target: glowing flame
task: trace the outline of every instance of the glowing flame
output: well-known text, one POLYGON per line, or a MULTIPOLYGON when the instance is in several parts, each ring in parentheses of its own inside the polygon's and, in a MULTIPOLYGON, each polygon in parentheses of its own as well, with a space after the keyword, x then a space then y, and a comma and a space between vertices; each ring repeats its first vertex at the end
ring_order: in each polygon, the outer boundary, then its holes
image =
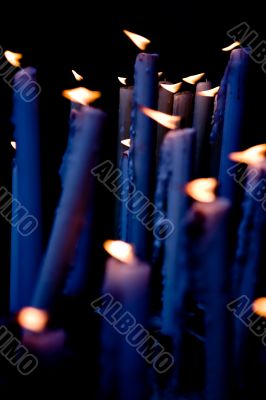
POLYGON ((118 77, 119 82, 124 85, 126 85, 126 82, 127 78, 123 77, 118 77))
POLYGON ((123 31, 132 41, 139 49, 144 50, 145 50, 147 46, 150 42, 150 40, 144 37, 126 30, 123 30, 123 31))
POLYGON ((9 63, 16 67, 19 67, 20 65, 20 60, 22 59, 23 55, 19 53, 15 53, 7 50, 7 51, 4 52, 4 54, 9 63))
POLYGON ((79 81, 83 80, 84 78, 74 70, 72 70, 72 72, 76 80, 79 81))
POLYGON ((108 240, 104 242, 103 246, 106 251, 113 257, 119 260, 120 261, 128 264, 133 262, 135 258, 133 247, 131 244, 118 240, 112 241, 114 240, 108 240))
POLYGON ((74 102, 79 103, 83 105, 87 105, 87 104, 91 103, 101 97, 101 93, 98 91, 91 91, 83 87, 73 89, 69 90, 64 90, 62 94, 66 98, 74 102))
POLYGON ((252 307, 254 312, 258 315, 262 317, 266 317, 266 297, 262 297, 257 299, 253 302, 253 303, 252 307))
POLYGON ((190 76, 183 78, 183 82, 184 81, 191 84, 196 84, 205 74, 206 73, 201 73, 199 74, 190 76))
POLYGON ((234 152, 229 154, 229 157, 232 161, 245 163, 249 165, 255 165, 258 163, 263 162, 266 158, 266 144, 261 144, 252 147, 241 152, 234 152))
POLYGON ((141 105, 140 109, 144 114, 157 122, 162 125, 170 129, 176 129, 182 117, 178 116, 174 116, 155 110, 149 108, 141 105))
POLYGON ((40 332, 44 330, 48 321, 48 314, 46 311, 39 309, 31 307, 25 307, 19 312, 18 317, 18 323, 24 328, 34 332, 40 332))
POLYGON ((178 82, 180 83, 172 84, 166 84, 162 83, 159 85, 168 91, 172 93, 177 93, 180 89, 182 85, 182 82, 178 82))
POLYGON ((237 47, 240 46, 240 42, 238 41, 236 41, 230 45, 226 47, 222 48, 222 51, 228 51, 232 50, 237 47))
POLYGON ((122 144, 127 147, 130 147, 130 139, 123 139, 125 140, 121 140, 121 144, 122 144))
POLYGON ((201 179, 196 179, 190 182, 186 185, 186 193, 195 200, 201 202, 208 203, 213 202, 216 198, 215 191, 217 187, 218 183, 216 179, 214 178, 199 178, 201 179))
POLYGON ((161 71, 159 72, 158 73, 158 77, 161 77, 163 74, 163 72, 161 71))
POLYGON ((16 150, 16 141, 11 141, 10 143, 12 147, 16 150))
POLYGON ((198 92, 197 94, 201 96, 209 97, 213 97, 218 93, 220 86, 218 86, 216 87, 211 89, 198 92))

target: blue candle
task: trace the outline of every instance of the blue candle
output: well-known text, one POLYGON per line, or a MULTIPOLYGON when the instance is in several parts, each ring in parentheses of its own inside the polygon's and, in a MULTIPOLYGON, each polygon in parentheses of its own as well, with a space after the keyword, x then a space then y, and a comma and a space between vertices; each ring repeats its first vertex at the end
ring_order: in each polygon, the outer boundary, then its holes
POLYGON ((18 254, 12 254, 11 270, 11 297, 10 302, 12 311, 17 311, 22 307, 29 305, 35 288, 39 272, 42 253, 41 188, 40 163, 40 140, 37 91, 39 91, 39 87, 36 83, 36 69, 29 67, 18 71, 14 78, 13 86, 17 89, 14 92, 14 107, 12 120, 14 124, 14 137, 16 141, 16 157, 15 161, 16 165, 13 178, 14 180, 13 184, 17 187, 16 194, 16 198, 32 217, 37 220, 36 224, 36 228, 30 235, 22 235, 12 234, 12 251, 20 253, 18 254))
POLYGON ((80 111, 76 120, 76 134, 73 145, 73 151, 69 167, 66 174, 64 187, 56 214, 54 224, 45 257, 44 258, 41 272, 38 283, 32 303, 34 307, 49 310, 52 306, 55 298, 60 292, 65 282, 69 266, 74 256, 75 249, 79 238, 85 223, 86 214, 93 197, 93 191, 90 190, 94 180, 91 170, 97 163, 103 130, 103 126, 105 119, 105 115, 102 111, 85 105, 80 111))
MULTIPOLYGON (((139 106, 142 105, 152 108, 156 108, 158 81, 157 69, 158 55, 156 54, 140 53, 137 57, 135 65, 135 80, 133 98, 131 137, 132 143, 129 155, 129 175, 132 182, 136 185, 136 190, 141 192, 145 196, 152 202, 154 193, 155 167, 156 135, 156 127, 155 123, 140 111, 139 106)), ((132 214, 131 231, 129 237, 129 241, 133 243, 135 247, 137 256, 141 259, 146 260, 150 257, 151 234, 141 222, 132 214)))
MULTIPOLYGON (((119 236, 122 241, 127 241, 128 239, 128 228, 129 230, 128 223, 128 212, 129 212, 126 206, 125 202, 120 202, 120 206, 119 223, 120 232, 119 236)), ((129 150, 125 151, 124 151, 122 155, 120 167, 122 172, 121 178, 121 183, 127 180, 128 178, 128 158, 129 150)), ((127 190, 128 193, 128 187, 125 188, 123 184, 123 190, 127 190)))

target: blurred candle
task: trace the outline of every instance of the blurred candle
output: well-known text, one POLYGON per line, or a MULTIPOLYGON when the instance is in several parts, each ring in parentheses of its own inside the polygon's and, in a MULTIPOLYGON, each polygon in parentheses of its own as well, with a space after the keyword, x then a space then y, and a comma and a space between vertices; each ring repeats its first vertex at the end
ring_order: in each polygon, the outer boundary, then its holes
POLYGON ((133 94, 133 86, 127 86, 126 82, 126 78, 117 77, 119 81, 122 85, 119 90, 119 117, 118 126, 119 130, 118 141, 118 160, 120 160, 121 152, 122 148, 121 144, 121 140, 128 139, 130 136, 131 114, 132 110, 133 94))
MULTIPOLYGON (((146 116, 138 108, 142 105, 156 109, 157 101, 158 76, 157 72, 158 54, 141 53, 136 57, 135 68, 132 117, 131 136, 131 144, 129 155, 129 174, 131 182, 135 185, 137 191, 139 191, 151 201, 153 201, 155 178, 155 162, 156 140, 156 127, 153 121, 146 116)), ((141 222, 137 219, 135 215, 131 215, 131 230, 129 240, 134 244, 137 256, 144 261, 150 258, 151 249, 152 235, 141 222)), ((144 50, 149 42, 149 40, 138 35, 129 33, 129 36, 140 49, 144 50)))
MULTIPOLYGON (((119 226, 120 232, 119 236, 122 241, 127 241, 128 239, 128 212, 129 212, 126 206, 126 202, 121 202, 120 200, 120 205, 119 226)), ((128 160, 129 150, 125 150, 122 155, 120 166, 122 174, 120 180, 122 185, 123 182, 127 182, 128 178, 128 160)), ((123 197, 127 198, 128 196, 129 185, 128 184, 124 185, 123 183, 123 197)))
MULTIPOLYGON (((41 272, 38 283, 32 303, 34 307, 49 310, 52 306, 56 297, 60 292, 65 282, 69 266, 73 258, 76 246, 84 225, 86 218, 86 214, 93 199, 93 192, 91 188, 94 183, 94 177, 91 173, 91 169, 97 165, 99 152, 102 138, 105 115, 102 111, 85 105, 80 111, 76 120, 76 134, 73 146, 73 153, 66 173, 64 186, 58 208, 56 212, 55 219, 46 253, 44 258, 41 272)), ((73 92, 68 94, 73 100, 73 92)), ((86 92, 82 91, 82 100, 86 92)))
POLYGON ((173 108, 173 115, 179 115, 181 118, 180 127, 184 128, 187 127, 191 127, 192 125, 192 120, 193 104, 194 96, 192 92, 188 91, 184 91, 184 92, 177 93, 174 95, 173 108))
MULTIPOLYGON (((42 231, 41 198, 40 152, 40 138, 38 108, 38 95, 40 92, 40 88, 36 81, 36 71, 32 66, 18 71, 14 77, 13 84, 14 89, 12 122, 14 123, 14 136, 16 143, 16 151, 15 164, 13 168, 13 181, 14 197, 28 213, 29 217, 25 217, 25 225, 28 218, 34 220, 35 229, 30 234, 15 233, 14 228, 12 230, 12 242, 10 294, 10 307, 13 312, 17 311, 24 306, 29 305, 35 288, 39 272, 42 253, 42 231)), ((17 216, 19 207, 13 205, 12 214, 14 219, 18 218, 17 216)))

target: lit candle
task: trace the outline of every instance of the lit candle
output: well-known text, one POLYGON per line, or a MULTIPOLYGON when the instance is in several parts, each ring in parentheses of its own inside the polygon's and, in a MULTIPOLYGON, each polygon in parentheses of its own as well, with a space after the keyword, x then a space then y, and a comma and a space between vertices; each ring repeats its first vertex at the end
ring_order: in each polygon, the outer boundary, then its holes
MULTIPOLYGON (((105 114, 100 110, 84 105, 80 111, 76 120, 76 133, 73 145, 73 154, 66 172, 65 181, 60 201, 57 210, 47 250, 44 258, 41 272, 33 300, 32 305, 37 308, 49 310, 54 303, 55 298, 60 292, 65 282, 69 266, 73 258, 76 246, 84 225, 87 211, 93 199, 93 191, 90 190, 94 183, 94 178, 90 170, 97 164, 99 151, 103 132, 103 127, 105 119, 105 114)), ((83 89, 77 92, 76 90, 65 92, 65 96, 69 96, 72 101, 78 101, 79 97, 82 104, 86 104, 87 98, 87 91, 83 89)))
POLYGON ((179 92, 174 95, 173 110, 173 115, 179 115, 181 118, 180 127, 184 128, 193 126, 192 125, 192 118, 193 106, 194 96, 192 92, 188 91, 184 91, 179 93, 179 92))
MULTIPOLYGON (((119 231, 120 229, 119 238, 123 241, 127 241, 128 239, 128 228, 129 230, 128 223, 129 220, 128 215, 128 210, 125 202, 120 202, 120 206, 119 225, 119 231)), ((121 175, 121 184, 127 180, 128 178, 128 162, 129 150, 125 150, 122 155, 120 166, 122 174, 121 175)), ((123 186, 123 191, 126 191, 129 195, 128 191, 129 187, 124 185, 123 186)), ((127 197, 126 193, 124 193, 124 196, 127 197)))
MULTIPOLYGON (((16 199, 27 212, 34 220, 35 228, 30 234, 16 233, 12 230, 12 242, 10 294, 10 307, 13 312, 17 311, 24 306, 29 305, 35 288, 39 272, 42 253, 41 188, 40 161, 40 139, 38 109, 38 96, 40 88, 36 81, 36 71, 32 66, 18 71, 14 76, 13 85, 14 89, 12 122, 14 123, 14 137, 16 141, 16 148, 15 165, 13 171, 13 188, 15 192, 16 199)), ((11 63, 16 66, 20 66, 19 59, 23 56, 13 57, 17 55, 10 52, 6 52, 6 56, 11 63)), ((18 207, 13 208, 12 213, 14 220, 18 211, 18 207)))
POLYGON ((127 86, 127 82, 126 78, 117 77, 119 81, 122 85, 119 91, 119 117, 118 126, 119 130, 118 141, 118 160, 120 160, 121 152, 122 148, 121 145, 121 141, 130 137, 131 114, 132 110, 133 94, 133 86, 127 86))
MULTIPOLYGON (((230 297, 230 273, 228 259, 228 252, 227 235, 230 204, 228 200, 223 198, 216 198, 214 191, 217 186, 217 181, 213 178, 203 178, 190 182, 186 187, 187 193, 197 201, 193 203, 187 222, 187 240, 185 249, 187 256, 187 267, 189 267, 190 280, 195 299, 199 303, 203 302, 205 310, 206 365, 205 396, 206 400, 223 400, 229 397, 230 367, 229 324, 227 307, 230 297)), ((182 308, 177 311, 177 315, 182 315, 182 308)), ((184 303, 178 302, 179 307, 184 307, 184 303)), ((187 293, 187 288, 182 292, 187 293)))
MULTIPOLYGON (((131 144, 129 155, 129 174, 131 182, 135 184, 136 190, 141 192, 145 196, 152 202, 154 193, 155 169, 156 133, 156 127, 153 121, 146 116, 139 110, 139 106, 142 105, 156 109, 157 97, 158 79, 157 70, 158 54, 141 53, 137 56, 135 64, 134 86, 131 134, 131 144)), ((131 214, 131 230, 129 239, 135 246, 137 256, 144 260, 149 259, 151 250, 152 235, 140 221, 135 216, 131 214)), ((144 50, 149 42, 149 40, 138 35, 126 32, 128 35, 141 50, 144 50)))

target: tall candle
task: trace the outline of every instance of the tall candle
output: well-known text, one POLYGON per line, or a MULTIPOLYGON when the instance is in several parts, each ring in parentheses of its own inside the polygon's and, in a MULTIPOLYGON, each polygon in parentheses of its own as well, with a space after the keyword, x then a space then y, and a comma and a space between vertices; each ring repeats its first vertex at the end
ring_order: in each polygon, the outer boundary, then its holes
POLYGON ((234 202, 236 193, 236 184, 226 171, 233 165, 232 161, 228 158, 229 153, 240 150, 244 142, 244 118, 246 99, 246 94, 248 67, 249 55, 242 49, 234 49, 231 53, 227 74, 226 91, 226 95, 224 107, 224 112, 222 133, 221 156, 219 171, 220 190, 220 194, 234 202))
POLYGON ((85 105, 81 110, 76 121, 76 135, 73 147, 73 154, 71 158, 71 164, 67 170, 65 182, 60 201, 58 206, 52 231, 47 250, 44 258, 41 272, 38 283, 32 303, 34 307, 49 310, 53 305, 56 295, 58 295, 64 284, 68 269, 74 255, 75 248, 85 222, 86 213, 91 202, 93 194, 90 189, 94 179, 91 170, 97 163, 98 157, 103 131, 103 127, 105 119, 105 115, 102 111, 85 105))
POLYGON ((188 91, 184 91, 184 92, 177 93, 174 95, 173 110, 173 115, 178 115, 182 118, 181 119, 180 127, 184 128, 187 127, 191 127, 192 125, 192 120, 193 106, 194 96, 192 92, 188 91))
MULTIPOLYGON (((125 202, 120 202, 120 206, 119 225, 120 232, 119 236, 122 241, 127 241, 128 239, 128 232, 129 228, 128 223, 128 212, 129 212, 126 206, 125 202)), ((121 184, 127 180, 128 178, 128 162, 129 150, 127 150, 123 152, 121 159, 120 167, 122 172, 121 178, 121 184)), ((124 187, 126 185, 123 185, 123 189, 128 191, 129 187, 124 187)), ((126 195, 125 193, 125 197, 127 197, 126 195)))
MULTIPOLYGON (((120 159, 121 149, 122 149, 121 144, 121 140, 128 139, 130 136, 131 117, 133 98, 133 87, 131 86, 126 86, 126 82, 125 80, 124 86, 120 87, 119 94, 119 111, 118 132, 119 132, 118 137, 118 147, 120 150, 118 154, 120 159)), ((124 78, 119 78, 122 79, 124 78)))
POLYGON ((20 90, 14 90, 14 107, 12 120, 14 124, 14 137, 16 141, 16 156, 15 158, 16 168, 14 180, 18 182, 13 184, 17 186, 16 198, 34 219, 36 228, 28 235, 12 235, 12 240, 17 242, 17 245, 11 244, 12 250, 20 252, 16 255, 12 254, 11 289, 11 294, 10 305, 13 312, 18 310, 24 306, 29 305, 37 282, 42 254, 41 187, 40 162, 40 139, 38 109, 38 98, 36 97, 39 91, 39 87, 36 82, 36 70, 30 66, 17 72, 14 78, 13 84, 17 89, 25 87, 24 91, 20 90), (17 277, 21 277, 18 282, 17 277))

